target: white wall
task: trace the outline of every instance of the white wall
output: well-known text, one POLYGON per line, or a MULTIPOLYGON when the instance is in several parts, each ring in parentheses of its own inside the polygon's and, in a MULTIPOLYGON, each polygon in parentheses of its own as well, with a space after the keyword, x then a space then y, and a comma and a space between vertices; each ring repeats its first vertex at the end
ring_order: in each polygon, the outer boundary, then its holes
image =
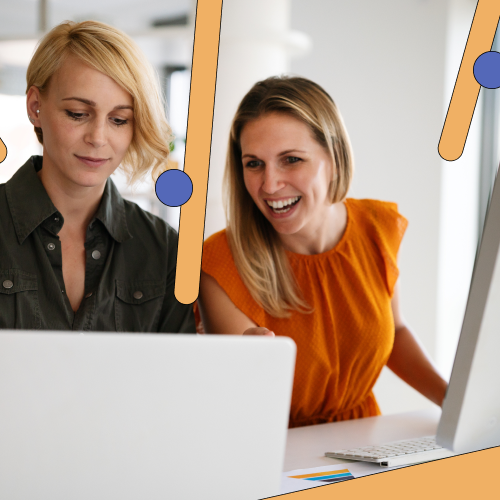
MULTIPOLYGON (((309 56, 291 63, 292 72, 315 80, 329 92, 340 107, 353 143, 356 163, 356 173, 351 196, 395 201, 410 223, 400 251, 401 288, 403 312, 409 324, 423 342, 432 357, 439 355, 440 367, 445 373, 453 356, 474 255, 476 230, 477 146, 473 140, 478 131, 472 130, 464 157, 451 165, 443 166, 437 147, 446 111, 474 12, 475 2, 468 0, 352 0, 348 2, 341 0, 292 0, 292 28, 302 30, 312 37, 314 48, 309 56)), ((422 408, 431 404, 385 370, 375 389, 384 413, 422 408)))

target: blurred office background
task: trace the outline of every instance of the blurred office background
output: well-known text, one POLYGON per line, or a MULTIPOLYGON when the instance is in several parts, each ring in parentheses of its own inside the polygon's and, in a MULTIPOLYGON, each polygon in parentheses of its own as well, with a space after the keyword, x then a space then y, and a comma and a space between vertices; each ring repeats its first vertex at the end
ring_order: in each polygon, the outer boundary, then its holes
MULTIPOLYGON (((0 135, 8 149, 8 157, 0 166, 0 183, 6 182, 21 165, 33 154, 42 154, 42 149, 28 120, 25 103, 26 83, 26 70, 37 43, 43 34, 65 20, 77 21, 96 20, 115 26, 133 37, 155 68, 159 78, 166 101, 166 112, 176 137, 173 150, 171 167, 183 168, 189 94, 196 0, 87 0, 83 2, 75 0, 0 0, 0 135)), ((167 207, 160 203, 155 194, 153 180, 149 177, 131 189, 118 171, 113 177, 124 197, 137 203, 147 210, 166 219, 173 227, 178 227, 179 209, 167 207)))
MULTIPOLYGON (((459 160, 449 164, 438 156, 437 146, 476 5, 474 0, 225 0, 223 6, 206 225, 206 236, 224 227, 221 186, 229 126, 239 101, 255 81, 274 75, 286 73, 308 77, 323 86, 332 96, 341 110, 354 147, 356 170, 350 196, 394 201, 410 221, 399 256, 403 313, 446 378, 450 375, 468 292, 477 243, 492 182, 499 161, 496 91, 481 91, 464 153, 459 160)), ((433 405, 385 369, 375 389, 383 413, 390 413, 425 408, 433 405)))

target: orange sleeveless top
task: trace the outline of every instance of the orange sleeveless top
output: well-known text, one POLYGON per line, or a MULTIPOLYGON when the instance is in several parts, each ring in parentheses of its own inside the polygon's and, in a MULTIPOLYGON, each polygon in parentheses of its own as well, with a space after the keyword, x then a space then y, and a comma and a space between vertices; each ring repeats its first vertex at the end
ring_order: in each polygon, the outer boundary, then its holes
POLYGON ((372 200, 347 199, 345 203, 348 217, 345 233, 337 245, 330 251, 316 255, 304 255, 287 252, 290 265, 303 296, 313 309, 313 313, 305 314, 293 311, 288 318, 276 318, 265 312, 251 296, 242 281, 235 266, 224 230, 213 235, 204 242, 202 270, 214 277, 236 306, 259 326, 266 327, 279 335, 291 337, 298 346, 289 425, 293 427, 378 415, 380 411, 372 391, 374 385, 392 350, 394 338, 394 325, 390 300, 398 277, 397 254, 408 221, 398 213, 396 204, 372 200))

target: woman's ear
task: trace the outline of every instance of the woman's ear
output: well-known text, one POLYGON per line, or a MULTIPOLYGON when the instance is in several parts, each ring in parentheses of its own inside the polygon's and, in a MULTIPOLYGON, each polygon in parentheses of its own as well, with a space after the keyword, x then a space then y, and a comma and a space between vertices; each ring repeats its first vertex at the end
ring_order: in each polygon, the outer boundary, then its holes
POLYGON ((31 123, 36 127, 41 128, 40 119, 39 120, 41 102, 40 97, 40 91, 37 87, 33 86, 28 90, 27 97, 27 109, 28 117, 31 123))

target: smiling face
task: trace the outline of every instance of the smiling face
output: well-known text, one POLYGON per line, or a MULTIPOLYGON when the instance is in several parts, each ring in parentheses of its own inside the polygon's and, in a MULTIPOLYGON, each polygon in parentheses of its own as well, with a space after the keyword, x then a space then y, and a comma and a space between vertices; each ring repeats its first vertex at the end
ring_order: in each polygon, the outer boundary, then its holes
POLYGON ((34 125, 41 128, 43 132, 43 177, 62 186, 83 187, 103 189, 106 180, 120 164, 132 140, 134 131, 132 96, 108 76, 92 68, 74 56, 69 56, 51 79, 47 91, 42 95, 36 87, 31 87, 27 95, 28 113, 34 120, 34 125))
POLYGON ((273 113, 265 115, 249 122, 243 128, 240 136, 244 181, 246 188, 256 205, 284 240, 294 236, 308 238, 320 233, 329 222, 332 211, 332 204, 329 197, 329 186, 333 176, 333 166, 331 157, 324 147, 317 142, 306 124, 290 115, 273 113))

